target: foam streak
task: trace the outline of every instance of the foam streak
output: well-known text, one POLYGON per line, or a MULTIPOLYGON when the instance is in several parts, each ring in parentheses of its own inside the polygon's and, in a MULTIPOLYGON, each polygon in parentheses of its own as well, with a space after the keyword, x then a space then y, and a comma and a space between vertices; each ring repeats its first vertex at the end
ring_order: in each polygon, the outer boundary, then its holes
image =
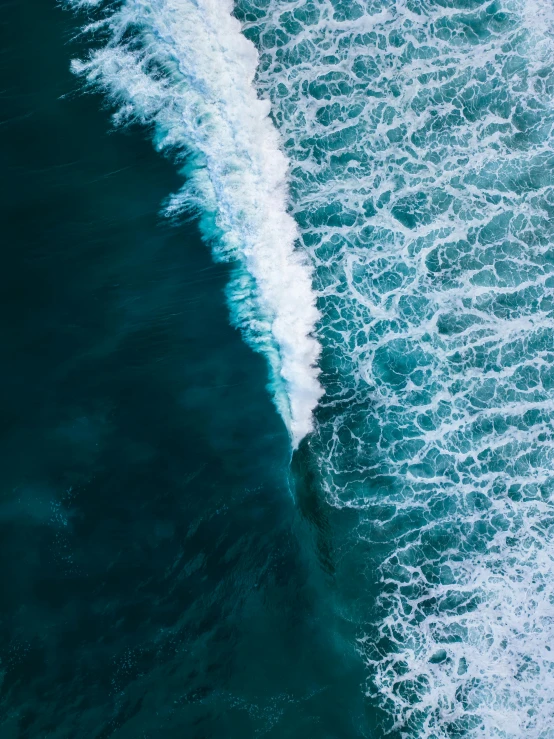
MULTIPOLYGON (((168 202, 168 214, 192 208, 200 212, 203 235, 212 242, 216 259, 233 261, 237 267, 228 295, 234 322, 242 328, 249 343, 268 357, 275 401, 289 429, 294 447, 312 428, 312 412, 322 392, 317 377, 318 344, 311 334, 318 318, 308 262, 294 246, 298 236, 295 222, 287 211, 287 160, 281 151, 278 134, 269 117, 270 103, 259 99, 253 85, 259 57, 252 43, 243 37, 239 22, 232 16, 233 0, 126 0, 119 9, 87 27, 90 32, 107 35, 107 42, 85 61, 73 62, 72 68, 94 86, 101 86, 119 106, 116 122, 137 120, 153 127, 156 148, 171 150, 183 161, 188 184, 168 202)), ((76 5, 92 5, 76 1, 76 5)))

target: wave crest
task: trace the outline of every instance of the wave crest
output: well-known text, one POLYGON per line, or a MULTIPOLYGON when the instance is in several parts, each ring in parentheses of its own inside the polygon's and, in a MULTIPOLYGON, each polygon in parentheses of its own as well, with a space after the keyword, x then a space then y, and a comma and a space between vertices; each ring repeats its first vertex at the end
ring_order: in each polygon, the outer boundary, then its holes
POLYGON ((188 182, 168 201, 167 214, 193 209, 200 213, 203 236, 212 243, 215 259, 235 262, 235 275, 228 292, 233 320, 242 330, 248 342, 268 358, 275 402, 288 427, 294 447, 313 427, 312 412, 322 393, 317 377, 318 343, 311 335, 319 316, 311 286, 311 269, 305 256, 294 247, 298 237, 295 221, 287 212, 287 160, 280 148, 279 136, 269 116, 270 102, 258 98, 253 83, 259 58, 254 45, 242 35, 239 22, 232 16, 232 0, 131 0, 84 28, 105 41, 86 61, 73 61, 72 70, 106 91, 117 105, 116 124, 136 120, 152 127, 155 147, 172 151, 181 162, 188 182))

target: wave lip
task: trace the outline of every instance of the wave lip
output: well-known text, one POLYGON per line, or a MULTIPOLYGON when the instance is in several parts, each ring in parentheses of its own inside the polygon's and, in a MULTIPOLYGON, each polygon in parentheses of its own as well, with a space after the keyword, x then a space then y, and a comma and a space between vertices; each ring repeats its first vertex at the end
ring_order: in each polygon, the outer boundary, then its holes
MULTIPOLYGON (((253 347, 267 356, 275 402, 287 425, 294 447, 313 427, 312 412, 323 392, 318 381, 319 344, 311 334, 319 317, 311 284, 311 268, 303 254, 295 249, 298 234, 295 220, 288 214, 287 160, 280 148, 279 136, 269 116, 270 102, 259 99, 253 84, 259 58, 254 45, 242 35, 239 21, 232 16, 233 0, 127 0, 120 8, 86 27, 87 31, 100 34, 106 41, 84 61, 73 61, 72 71, 85 76, 89 84, 102 87, 119 106, 115 122, 134 120, 152 126, 156 148, 173 150, 178 159, 185 160, 186 186, 168 202, 167 213, 192 208, 200 212, 203 235, 212 243, 215 259, 236 262, 235 276, 228 293, 233 319, 253 347)), ((75 7, 92 4, 72 0, 75 7)))

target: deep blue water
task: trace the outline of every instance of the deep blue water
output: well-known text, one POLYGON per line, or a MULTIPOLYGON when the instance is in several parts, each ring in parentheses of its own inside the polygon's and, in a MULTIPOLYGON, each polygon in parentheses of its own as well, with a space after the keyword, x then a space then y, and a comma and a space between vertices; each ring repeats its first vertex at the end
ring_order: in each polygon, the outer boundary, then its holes
POLYGON ((364 723, 354 663, 329 626, 332 607, 323 585, 327 576, 312 547, 311 523, 298 514, 289 479, 290 440, 266 390, 267 367, 230 325, 224 293, 230 267, 213 262, 193 220, 175 225, 159 214, 163 199, 180 184, 172 165, 155 153, 140 128, 114 133, 100 95, 81 95, 79 82, 69 71, 69 59, 82 53, 75 19, 51 2, 1 3, 2 219, 1 353, 0 630, 0 736, 4 739, 197 738, 358 736, 364 723))

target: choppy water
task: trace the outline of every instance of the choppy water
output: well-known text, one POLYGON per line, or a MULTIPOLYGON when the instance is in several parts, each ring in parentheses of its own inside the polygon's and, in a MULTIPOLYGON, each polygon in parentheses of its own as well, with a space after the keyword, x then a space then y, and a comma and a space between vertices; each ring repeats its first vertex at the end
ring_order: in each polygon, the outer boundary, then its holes
POLYGON ((319 481, 330 505, 358 511, 356 526, 342 537, 350 567, 371 570, 357 582, 357 597, 367 600, 367 613, 360 615, 360 649, 368 668, 368 691, 387 712, 388 722, 411 736, 551 737, 554 706, 553 438, 554 396, 553 250, 554 160, 552 140, 554 77, 551 5, 523 2, 419 2, 271 3, 264 9, 241 2, 245 33, 261 47, 259 88, 270 97, 291 165, 292 207, 313 265, 321 315, 318 336, 323 348, 323 397, 312 451, 320 466, 319 481), (361 593, 371 584, 375 603, 361 593))
POLYGON ((320 534, 317 545, 337 591, 336 609, 365 666, 367 703, 378 716, 378 732, 427 739, 459 737, 550 739, 554 712, 553 433, 554 404, 553 235, 554 12, 550 3, 531 0, 270 0, 227 2, 212 0, 127 0, 115 9, 85 2, 94 54, 73 67, 94 85, 102 85, 120 106, 119 120, 137 119, 153 127, 155 146, 186 154, 187 187, 168 202, 169 213, 190 205, 203 213, 203 229, 218 258, 232 258, 237 266, 228 296, 233 319, 268 360, 274 399, 288 425, 294 446, 308 433, 295 457, 301 503, 310 509, 320 534))

